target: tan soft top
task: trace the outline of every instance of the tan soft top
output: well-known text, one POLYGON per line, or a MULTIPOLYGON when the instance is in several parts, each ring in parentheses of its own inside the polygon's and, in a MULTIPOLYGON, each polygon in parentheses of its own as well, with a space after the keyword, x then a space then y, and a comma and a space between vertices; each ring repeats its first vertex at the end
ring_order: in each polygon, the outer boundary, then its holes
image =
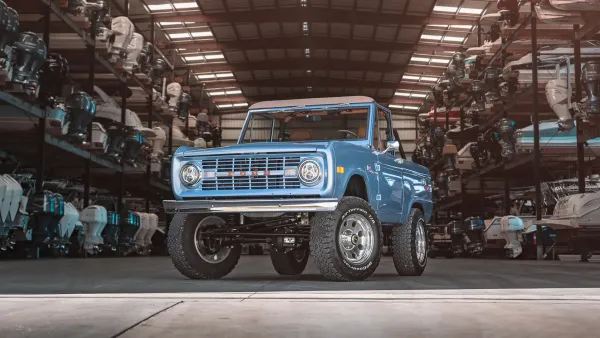
POLYGON ((340 104, 359 103, 363 103, 374 102, 374 99, 366 96, 346 96, 344 97, 335 97, 315 98, 297 99, 285 100, 271 101, 267 101, 256 103, 249 107, 249 110, 258 109, 263 109, 287 107, 310 106, 319 105, 340 104))

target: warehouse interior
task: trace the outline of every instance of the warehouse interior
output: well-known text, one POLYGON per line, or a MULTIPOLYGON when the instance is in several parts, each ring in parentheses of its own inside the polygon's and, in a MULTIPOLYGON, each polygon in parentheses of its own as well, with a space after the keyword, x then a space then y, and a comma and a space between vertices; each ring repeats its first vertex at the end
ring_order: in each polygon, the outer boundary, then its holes
POLYGON ((600 239, 600 1, 591 0, 0 0, 0 329, 2 337, 184 337, 193 336, 259 337, 272 336, 314 337, 411 336, 483 337, 564 335, 592 338, 600 327, 593 314, 600 308, 599 265, 600 239))

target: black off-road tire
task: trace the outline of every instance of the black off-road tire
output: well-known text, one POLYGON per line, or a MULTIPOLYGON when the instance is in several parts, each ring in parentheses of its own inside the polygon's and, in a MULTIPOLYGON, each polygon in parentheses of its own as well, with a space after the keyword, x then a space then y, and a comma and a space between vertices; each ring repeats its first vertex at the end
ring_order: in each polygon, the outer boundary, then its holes
POLYGON ((285 253, 278 252, 273 249, 270 250, 270 255, 273 266, 277 273, 281 275, 299 275, 304 271, 308 261, 309 253, 308 247, 307 249, 297 249, 305 251, 303 255, 300 260, 294 255, 294 251, 292 251, 285 253))
POLYGON ((191 279, 218 279, 223 277, 230 273, 237 264, 241 255, 241 245, 235 245, 231 250, 228 256, 222 261, 218 263, 210 263, 201 258, 196 249, 194 237, 196 227, 203 219, 213 215, 201 214, 177 214, 173 217, 168 234, 168 249, 174 265, 181 274, 191 279))
POLYGON ((373 274, 380 262, 383 242, 383 234, 381 225, 374 211, 368 202, 358 197, 346 196, 340 202, 336 210, 332 212, 317 213, 311 220, 310 241, 310 250, 318 270, 327 280, 336 281, 359 281, 364 280, 373 274), (340 252, 338 241, 338 232, 344 218, 353 213, 359 214, 365 217, 369 222, 373 229, 374 245, 370 258, 362 264, 357 266, 353 266, 345 260, 340 252))
POLYGON ((429 239, 426 234, 425 223, 423 213, 418 208, 412 208, 409 215, 407 223, 394 226, 392 233, 393 257, 393 262, 398 274, 402 276, 420 276, 423 272, 427 263, 427 254, 425 254, 423 259, 419 260, 417 255, 416 242, 416 230, 420 221, 423 226, 424 236, 426 243, 425 252, 427 252, 429 239))

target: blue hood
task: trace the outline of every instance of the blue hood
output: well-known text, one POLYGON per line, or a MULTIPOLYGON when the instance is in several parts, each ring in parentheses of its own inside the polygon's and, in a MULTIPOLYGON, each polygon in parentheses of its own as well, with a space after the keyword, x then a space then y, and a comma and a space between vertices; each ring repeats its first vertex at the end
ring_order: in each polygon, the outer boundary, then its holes
POLYGON ((182 147, 177 151, 183 153, 183 157, 204 156, 227 155, 267 154, 270 153, 305 153, 316 152, 320 149, 326 148, 331 142, 267 142, 255 143, 239 144, 218 148, 211 148, 205 149, 189 147, 182 147))

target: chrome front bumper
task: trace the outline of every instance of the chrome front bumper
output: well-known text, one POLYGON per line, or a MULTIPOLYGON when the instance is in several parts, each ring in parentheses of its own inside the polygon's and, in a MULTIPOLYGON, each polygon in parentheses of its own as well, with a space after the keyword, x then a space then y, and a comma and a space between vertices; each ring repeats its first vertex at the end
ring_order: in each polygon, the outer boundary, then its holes
POLYGON ((163 201, 163 205, 166 213, 250 213, 255 212, 259 213, 268 212, 315 212, 334 211, 337 207, 339 200, 331 198, 324 199, 281 199, 259 200, 188 200, 184 201, 168 200, 163 201))

